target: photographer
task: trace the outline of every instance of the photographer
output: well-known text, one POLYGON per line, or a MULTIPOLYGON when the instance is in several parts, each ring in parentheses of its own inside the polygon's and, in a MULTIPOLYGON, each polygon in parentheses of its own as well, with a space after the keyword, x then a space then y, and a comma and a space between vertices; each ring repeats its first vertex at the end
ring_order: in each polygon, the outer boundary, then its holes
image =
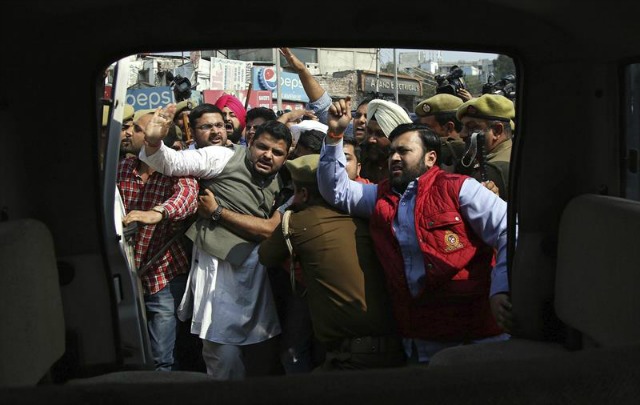
POLYGON ((513 102, 515 102, 516 90, 516 79, 513 74, 509 74, 505 76, 499 81, 495 82, 495 76, 492 72, 487 79, 487 83, 483 85, 482 94, 495 94, 504 96, 508 98, 513 102))
POLYGON ((436 92, 438 94, 450 94, 459 97, 464 103, 472 98, 471 94, 467 89, 464 79, 464 72, 459 66, 455 65, 450 68, 450 73, 446 75, 436 75, 435 79, 437 83, 436 92))

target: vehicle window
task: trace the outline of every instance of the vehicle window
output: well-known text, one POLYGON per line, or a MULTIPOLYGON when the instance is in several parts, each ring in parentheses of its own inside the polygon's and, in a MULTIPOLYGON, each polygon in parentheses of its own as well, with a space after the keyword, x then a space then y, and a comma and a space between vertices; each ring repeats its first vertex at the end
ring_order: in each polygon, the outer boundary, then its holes
MULTIPOLYGON (((196 208, 201 200, 194 188, 211 186, 193 173, 168 181, 136 160, 144 143, 149 114, 174 102, 177 114, 167 123, 168 135, 156 145, 181 150, 220 146, 242 145, 256 150, 250 158, 256 173, 265 173, 284 161, 288 146, 274 137, 255 140, 274 118, 287 126, 293 135, 290 156, 318 153, 327 130, 327 109, 332 102, 350 97, 352 118, 344 132, 345 154, 349 155, 347 171, 352 180, 375 183, 391 176, 387 159, 391 150, 405 151, 402 158, 413 159, 410 146, 391 148, 389 121, 427 126, 441 143, 437 163, 442 170, 474 177, 507 202, 508 172, 515 129, 516 72, 513 60, 507 55, 417 49, 347 48, 260 49, 194 50, 130 55, 108 66, 104 73, 104 87, 98 108, 103 111, 100 151, 105 206, 115 206, 109 213, 119 238, 107 235, 105 241, 119 240, 121 245, 110 250, 123 252, 119 267, 110 263, 121 318, 129 323, 121 325, 122 340, 132 354, 131 363, 144 359, 150 366, 157 351, 147 337, 159 331, 146 331, 146 299, 161 290, 178 274, 185 276, 180 288, 187 292, 186 279, 193 257, 203 263, 205 259, 183 234, 198 217, 196 208), (393 119, 366 110, 373 99, 393 103, 393 119), (174 189, 180 180, 180 204, 166 203, 174 189), (464 117, 455 114, 465 105, 464 117), (168 219, 179 217, 170 227, 168 219), (127 334, 137 324, 137 332, 127 334), (251 115, 261 108, 261 115, 251 115), (347 150, 347 138, 352 148, 347 150)), ((272 217, 291 197, 300 198, 305 194, 291 188, 289 196, 282 189, 273 195, 266 210, 260 205, 247 211, 259 219, 272 217)), ((234 228, 225 221, 225 226, 215 226, 218 241, 259 240, 265 236, 257 231, 234 228)), ((283 375, 316 362, 290 346, 280 356, 283 375)), ((236 267, 252 253, 245 242, 242 248, 210 247, 236 267)), ((192 340, 182 363, 183 369, 203 371, 200 352, 213 349, 194 348, 192 340)), ((280 269, 276 276, 269 274, 274 296, 291 290, 288 269, 280 269)), ((276 335, 292 327, 279 317, 264 322, 261 333, 276 335)), ((442 234, 446 251, 464 248, 467 242, 454 233, 442 234)), ((220 221, 228 207, 212 197, 210 221, 220 221)), ((207 167, 198 173, 219 173, 233 158, 233 151, 215 160, 220 168, 207 167)), ((260 340, 262 336, 231 336, 239 341, 260 340)), ((247 291, 247 303, 261 297, 247 291)), ((199 341, 204 332, 192 335, 187 330, 186 335, 199 341)), ((193 321, 206 330, 208 320, 193 321)), ((180 303, 184 292, 172 298, 180 303)))

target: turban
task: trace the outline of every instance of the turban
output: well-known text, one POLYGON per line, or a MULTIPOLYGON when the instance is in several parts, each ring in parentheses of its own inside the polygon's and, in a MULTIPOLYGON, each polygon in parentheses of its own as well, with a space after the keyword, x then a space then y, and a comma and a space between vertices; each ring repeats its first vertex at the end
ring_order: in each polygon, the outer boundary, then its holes
POLYGON ((242 103, 234 95, 224 94, 215 102, 215 106, 223 110, 224 107, 228 107, 235 114, 239 121, 241 129, 245 128, 246 122, 246 111, 242 103))
POLYGON ((386 137, 399 125, 406 123, 413 123, 406 111, 399 105, 389 101, 378 99, 374 99, 368 104, 367 115, 367 125, 373 117, 380 126, 386 137))

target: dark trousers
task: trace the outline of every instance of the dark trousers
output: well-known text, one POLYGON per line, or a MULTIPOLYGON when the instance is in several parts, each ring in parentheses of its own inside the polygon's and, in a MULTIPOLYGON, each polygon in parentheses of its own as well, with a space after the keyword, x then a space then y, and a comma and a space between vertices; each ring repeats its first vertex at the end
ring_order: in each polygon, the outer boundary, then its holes
POLYGON ((292 291, 288 272, 280 267, 268 268, 272 289, 282 330, 280 337, 280 360, 286 374, 305 373, 310 372, 324 360, 324 347, 314 336, 309 309, 304 295, 304 286, 298 284, 296 292, 292 291))
POLYGON ((366 336, 362 337, 348 338, 339 341, 331 342, 326 344, 327 349, 325 362, 314 371, 357 370, 380 368, 401 367, 407 364, 406 356, 401 338, 394 336, 366 336))

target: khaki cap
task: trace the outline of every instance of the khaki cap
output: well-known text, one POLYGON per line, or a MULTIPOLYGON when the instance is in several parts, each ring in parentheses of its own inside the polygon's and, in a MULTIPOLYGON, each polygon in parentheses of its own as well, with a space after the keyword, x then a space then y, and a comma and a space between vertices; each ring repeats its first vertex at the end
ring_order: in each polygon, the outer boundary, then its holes
POLYGON ((461 98, 448 94, 438 94, 424 100, 415 107, 415 113, 419 116, 423 117, 441 113, 447 113, 456 112, 463 102, 461 98))
POLYGON ((292 181, 295 183, 316 183, 317 181, 316 175, 319 162, 320 154, 308 154, 310 155, 305 155, 292 160, 287 160, 285 164, 291 175, 292 181))
POLYGON ((157 110, 155 109, 141 109, 143 110, 139 110, 135 111, 135 113, 133 117, 133 121, 136 122, 144 115, 151 113, 153 113, 157 110))
POLYGON ((512 128, 516 128, 513 120, 515 117, 515 110, 513 102, 505 96, 492 94, 485 94, 480 97, 472 99, 462 104, 458 109, 456 115, 459 120, 466 116, 488 120, 494 120, 510 122, 512 128))
POLYGON ((123 119, 123 123, 129 120, 133 119, 133 117, 135 113, 134 107, 133 106, 129 104, 125 104, 124 107, 123 119))
POLYGON ((194 109, 198 105, 197 101, 189 99, 187 100, 183 100, 176 104, 176 117, 182 110, 186 109, 190 110, 194 109))

